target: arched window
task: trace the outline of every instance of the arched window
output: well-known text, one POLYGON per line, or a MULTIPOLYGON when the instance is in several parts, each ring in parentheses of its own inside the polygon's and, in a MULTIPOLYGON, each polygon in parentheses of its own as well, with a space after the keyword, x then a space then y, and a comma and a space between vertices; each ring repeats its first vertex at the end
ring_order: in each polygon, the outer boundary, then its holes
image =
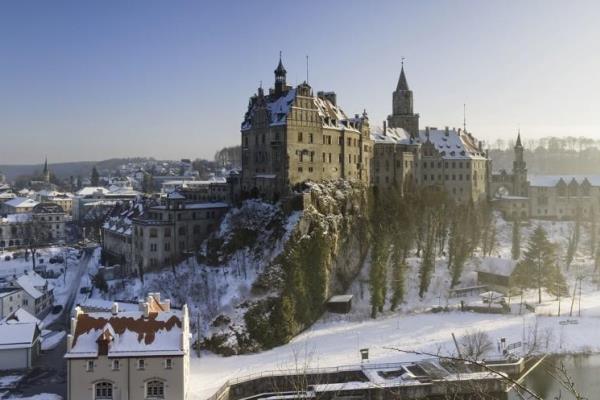
POLYGON ((113 398, 113 387, 112 383, 104 381, 95 384, 95 395, 94 399, 97 400, 112 400, 113 398))
POLYGON ((163 399, 165 398, 164 393, 164 383, 160 381, 156 380, 153 380, 148 382, 146 388, 146 398, 149 399, 163 399))

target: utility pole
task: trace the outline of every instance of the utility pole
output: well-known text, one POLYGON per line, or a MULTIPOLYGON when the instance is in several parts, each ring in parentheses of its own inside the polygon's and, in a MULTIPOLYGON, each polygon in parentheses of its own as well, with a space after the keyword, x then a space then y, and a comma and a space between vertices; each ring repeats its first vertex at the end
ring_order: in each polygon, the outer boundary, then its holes
POLYGON ((197 316, 196 330, 197 332, 196 347, 198 359, 200 356, 200 311, 198 311, 197 316))

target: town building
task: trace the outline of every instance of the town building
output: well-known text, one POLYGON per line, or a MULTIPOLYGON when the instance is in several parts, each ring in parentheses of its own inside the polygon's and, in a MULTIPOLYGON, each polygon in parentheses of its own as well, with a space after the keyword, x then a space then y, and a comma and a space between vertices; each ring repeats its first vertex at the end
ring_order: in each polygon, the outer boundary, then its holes
POLYGON ((7 283, 3 285, 3 290, 15 290, 18 292, 14 301, 20 300, 19 307, 38 318, 43 318, 51 309, 54 303, 54 288, 48 281, 33 271, 25 271, 24 273, 13 277, 7 283))
POLYGON ((116 204, 110 212, 102 226, 101 234, 102 246, 102 257, 103 263, 107 266, 119 265, 121 275, 128 276, 132 273, 133 257, 134 259, 132 240, 133 219, 138 217, 144 212, 145 202, 141 200, 122 201, 116 204))
POLYGON ((102 215, 102 219, 119 201, 128 200, 133 200, 142 194, 127 186, 123 187, 115 186, 112 189, 99 186, 95 187, 89 186, 82 189, 75 193, 72 199, 72 215, 74 221, 84 221, 88 215, 90 219, 95 219, 95 215, 102 215))
POLYGON ((231 190, 230 185, 225 178, 215 178, 208 180, 173 180, 163 182, 161 192, 165 195, 174 191, 178 191, 186 197, 189 201, 202 202, 220 201, 225 202, 231 202, 231 190))
POLYGON ((519 132, 514 150, 515 156, 512 173, 508 173, 504 170, 492 175, 490 184, 495 204, 508 219, 519 219, 524 220, 529 218, 544 219, 591 220, 591 218, 600 218, 600 175, 538 175, 528 176, 526 164, 524 160, 523 149, 519 132))
POLYGON ((23 212, 5 215, 4 217, 0 217, 0 248, 15 248, 26 246, 31 240, 35 240, 39 244, 59 244, 65 241, 66 237, 65 230, 65 224, 66 216, 61 207, 53 203, 37 203, 29 212, 23 212))
POLYGON ((188 201, 185 196, 178 192, 172 192, 165 197, 164 204, 152 206, 145 209, 144 213, 132 220, 133 265, 132 272, 140 274, 146 271, 159 269, 161 267, 174 265, 198 250, 203 240, 217 228, 222 218, 229 208, 229 204, 224 202, 196 202, 188 201))
POLYGON ((41 347, 41 322, 25 310, 18 308, 0 320, 0 370, 6 370, 27 369, 32 368, 40 353, 41 347))
POLYGON ((16 310, 21 307, 24 294, 23 290, 19 288, 13 287, 0 287, 0 319, 2 319, 9 315, 16 310))
POLYGON ((312 88, 306 81, 294 88, 288 85, 286 79, 286 71, 280 58, 279 63, 275 71, 275 85, 266 95, 261 85, 256 94, 250 98, 248 109, 241 124, 242 148, 242 166, 241 189, 243 196, 261 196, 274 199, 287 195, 291 187, 309 180, 313 181, 343 179, 364 182, 367 186, 370 176, 369 170, 372 147, 369 122, 366 112, 349 118, 338 105, 336 93, 332 92, 319 92, 315 95, 312 88))
POLYGON ((31 213, 33 209, 39 202, 34 200, 30 198, 22 197, 15 197, 1 204, 3 214, 31 213))
POLYGON ((67 338, 67 371, 68 399, 118 399, 122 400, 187 399, 188 395, 190 337, 188 308, 185 304, 180 311, 172 308, 169 300, 161 301, 159 293, 150 293, 144 301, 140 301, 138 311, 120 311, 118 304, 114 304, 110 312, 83 312, 78 306, 71 321, 70 333, 67 338))

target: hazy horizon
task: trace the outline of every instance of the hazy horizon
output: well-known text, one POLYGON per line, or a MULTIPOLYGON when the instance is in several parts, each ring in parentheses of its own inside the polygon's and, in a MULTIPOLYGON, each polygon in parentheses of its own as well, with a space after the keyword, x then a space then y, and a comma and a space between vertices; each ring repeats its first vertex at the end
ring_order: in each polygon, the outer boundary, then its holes
POLYGON ((398 77, 402 57, 406 57, 405 66, 409 85, 415 94, 415 111, 421 114, 421 126, 463 126, 463 103, 467 105, 467 129, 488 142, 513 139, 519 126, 524 137, 581 136, 600 139, 599 27, 600 2, 582 1, 567 4, 556 1, 498 2, 459 1, 419 2, 381 1, 374 6, 366 2, 332 0, 312 3, 242 2, 231 1, 218 3, 141 1, 75 2, 4 2, 0 4, 0 146, 0 164, 40 164, 47 155, 50 163, 105 160, 134 154, 160 159, 211 158, 218 148, 239 144, 239 127, 249 99, 261 82, 270 88, 280 49, 290 85, 300 83, 306 77, 305 56, 310 55, 309 83, 317 90, 336 90, 339 103, 349 116, 367 109, 373 125, 378 125, 391 111, 391 99, 398 77))

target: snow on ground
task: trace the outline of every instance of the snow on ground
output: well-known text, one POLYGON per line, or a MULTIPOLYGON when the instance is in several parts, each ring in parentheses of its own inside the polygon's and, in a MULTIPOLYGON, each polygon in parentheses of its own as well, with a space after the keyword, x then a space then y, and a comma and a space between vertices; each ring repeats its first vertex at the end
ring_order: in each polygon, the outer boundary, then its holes
MULTIPOLYGON (((70 251, 67 265, 66 274, 62 274, 56 278, 47 280, 54 286, 54 305, 58 305, 65 306, 73 292, 76 291, 76 299, 74 304, 78 304, 78 300, 82 300, 86 296, 79 293, 79 289, 84 286, 91 286, 89 273, 93 273, 97 270, 100 253, 100 248, 97 248, 85 266, 80 265, 81 259, 86 256, 82 254, 79 259, 77 256, 78 251, 74 249, 70 251), (81 268, 85 269, 82 276, 81 268)), ((49 313, 43 320, 44 326, 48 326, 62 316, 64 312, 68 312, 71 310, 64 310, 58 314, 49 313)))
MULTIPOLYGON (((461 300, 471 303, 480 303, 478 296, 459 299, 448 299, 450 280, 445 259, 439 257, 429 291, 422 300, 417 293, 418 259, 408 259, 411 273, 407 273, 407 292, 404 304, 395 312, 387 311, 376 319, 369 319, 368 263, 348 292, 354 295, 352 312, 345 315, 325 313, 318 322, 287 344, 262 353, 228 357, 221 357, 204 351, 199 359, 193 355, 191 367, 191 399, 206 399, 229 379, 264 372, 307 367, 318 368, 360 363, 360 348, 369 348, 370 363, 395 362, 413 360, 418 356, 397 352, 394 348, 435 353, 454 354, 455 350, 451 333, 459 337, 475 330, 485 331, 494 342, 504 336, 509 343, 520 342, 526 343, 527 349, 534 340, 538 343, 537 351, 560 353, 587 352, 600 352, 600 342, 596 336, 600 326, 600 293, 598 285, 592 277, 593 263, 587 254, 588 238, 586 229, 582 227, 582 239, 578 254, 569 271, 563 271, 572 289, 576 274, 583 273, 585 277, 581 292, 581 299, 563 298, 560 303, 561 317, 557 316, 559 304, 556 298, 544 292, 542 305, 537 305, 537 291, 527 291, 523 300, 536 308, 536 313, 531 313, 519 305, 520 299, 511 298, 512 314, 503 315, 453 311, 437 313, 428 312, 432 307, 457 304, 461 300), (571 303, 573 303, 573 317, 568 317, 571 303), (580 305, 581 317, 577 317, 580 305)), ((522 247, 524 251, 529 236, 538 224, 547 230, 549 238, 560 246, 559 254, 564 254, 568 236, 573 228, 573 222, 533 221, 522 227, 522 247)), ((509 259, 511 253, 512 225, 500 219, 497 224, 499 244, 492 256, 509 259)), ((477 257, 468 263, 459 286, 470 286, 476 283, 475 267, 482 261, 477 257)))
MULTIPOLYGON (((20 250, 16 251, 0 251, 0 278, 15 275, 19 275, 32 270, 32 264, 31 255, 25 260, 25 250, 20 250)), ((77 262, 76 257, 76 250, 66 247, 53 246, 47 248, 39 249, 37 253, 37 266, 45 268, 47 272, 54 273, 57 275, 61 274, 64 269, 64 263, 50 263, 50 258, 57 256, 61 256, 64 258, 68 253, 68 265, 77 262)))
POLYGON ((101 300, 135 300, 144 296, 149 292, 160 292, 163 298, 169 298, 175 307, 188 304, 191 315, 191 321, 195 325, 199 314, 203 335, 210 335, 212 319, 221 314, 226 314, 230 319, 232 324, 238 326, 244 324, 243 310, 237 307, 240 303, 252 297, 250 292, 252 285, 263 270, 274 258, 282 252, 284 245, 300 219, 301 212, 294 212, 284 218, 278 206, 248 199, 241 208, 231 210, 225 217, 217 235, 226 242, 241 228, 257 233, 254 246, 241 248, 231 254, 217 266, 211 266, 198 263, 195 257, 190 257, 175 268, 175 275, 170 267, 158 272, 145 272, 143 284, 139 279, 127 279, 107 282, 111 288, 107 294, 95 290, 90 298, 101 300), (280 222, 283 234, 278 236, 275 241, 270 225, 275 221, 280 222))
POLYGON ((60 396, 55 394, 43 393, 44 394, 39 394, 29 397, 9 397, 8 399, 32 400, 60 400, 64 399, 60 396))

